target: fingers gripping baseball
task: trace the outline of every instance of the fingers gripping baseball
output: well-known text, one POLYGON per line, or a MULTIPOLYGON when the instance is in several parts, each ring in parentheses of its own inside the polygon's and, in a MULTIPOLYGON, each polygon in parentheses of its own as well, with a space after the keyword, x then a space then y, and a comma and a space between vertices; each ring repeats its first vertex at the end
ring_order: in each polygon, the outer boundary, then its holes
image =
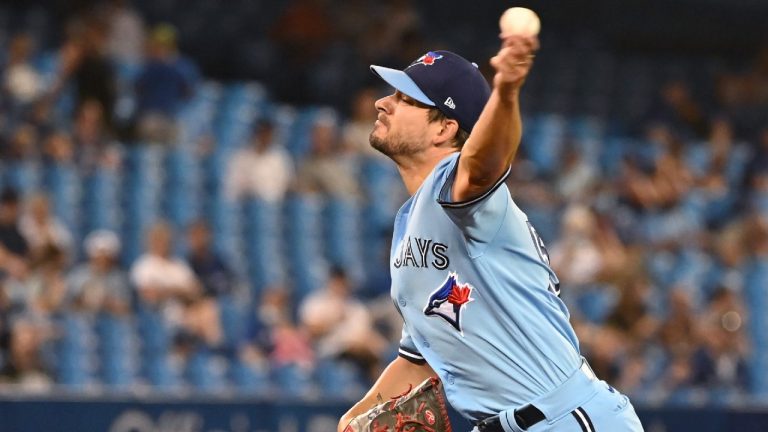
POLYGON ((494 78, 494 86, 501 89, 503 87, 512 90, 516 90, 522 85, 530 70, 539 44, 536 36, 508 36, 503 39, 502 47, 497 54, 491 60, 491 64, 494 68, 496 72, 494 78))

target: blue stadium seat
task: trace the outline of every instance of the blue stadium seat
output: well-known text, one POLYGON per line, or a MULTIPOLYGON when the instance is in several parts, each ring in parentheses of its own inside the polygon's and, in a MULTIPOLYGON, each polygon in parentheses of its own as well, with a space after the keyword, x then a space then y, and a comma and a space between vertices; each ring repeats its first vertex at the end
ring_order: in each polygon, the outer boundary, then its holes
POLYGON ((365 391, 362 378, 359 371, 355 366, 347 362, 333 360, 331 359, 323 359, 318 362, 314 372, 314 378, 317 385, 326 395, 343 399, 350 399, 359 398, 365 391))
POLYGON ((148 382, 153 386, 155 391, 171 391, 181 389, 181 372, 177 366, 172 363, 170 358, 166 355, 148 358, 143 364, 144 370, 144 375, 148 382))
MULTIPOLYGON (((576 295, 575 301, 578 308, 589 322, 596 324, 602 324, 612 311, 618 300, 618 294, 612 286, 598 285, 591 285, 581 287, 576 295)), ((567 289, 571 290, 571 286, 567 289)))
POLYGON ((81 201, 82 216, 81 221, 81 232, 85 234, 98 229, 105 229, 117 231, 119 223, 120 178, 116 171, 100 168, 83 177, 81 187, 82 192, 81 201))
POLYGON ((135 379, 139 366, 138 348, 136 343, 137 337, 132 323, 129 318, 118 317, 105 314, 98 318, 96 325, 96 332, 99 338, 100 377, 104 384, 113 389, 122 390, 127 390, 135 383, 135 379))
POLYGON ((220 296, 217 301, 222 332, 224 339, 224 345, 228 350, 236 351, 246 337, 247 328, 248 306, 243 300, 232 295, 220 296))
POLYGON ((327 268, 327 264, 323 254, 321 217, 324 200, 317 196, 292 195, 286 199, 284 209, 285 215, 284 232, 288 266, 288 273, 292 278, 295 296, 294 300, 298 302, 309 292, 322 286, 327 268))
POLYGON ((59 327, 61 331, 61 335, 58 341, 56 350, 57 354, 56 373, 58 383, 69 388, 82 390, 93 383, 93 372, 97 363, 94 351, 95 339, 91 322, 88 317, 72 313, 62 315, 59 320, 59 327))
POLYGON ((238 361, 234 361, 230 363, 229 374, 229 378, 235 389, 239 394, 248 395, 266 396, 272 394, 269 372, 268 368, 264 366, 246 364, 246 363, 238 361))
MULTIPOLYGON (((74 164, 55 164, 51 163, 44 166, 42 183, 49 199, 51 211, 64 225, 70 232, 75 240, 81 237, 80 226, 80 221, 82 217, 80 213, 80 201, 81 195, 79 174, 74 164)), ((79 242, 75 241, 73 258, 77 259, 80 255, 79 242)))
POLYGON ((324 207, 322 216, 323 222, 323 234, 324 254, 331 264, 350 269, 361 267, 361 255, 363 248, 360 243, 361 235, 361 228, 358 223, 361 214, 358 204, 352 200, 330 199, 324 207))
POLYGON ((283 243, 280 206, 276 203, 267 202, 259 199, 248 199, 242 202, 242 222, 244 246, 248 261, 248 275, 252 285, 256 291, 254 295, 267 286, 279 283, 285 279, 283 259, 283 243))
POLYGON ((221 358, 211 355, 206 349, 200 349, 190 355, 186 363, 185 375, 190 384, 196 389, 206 392, 213 392, 222 390, 225 386, 224 374, 225 364, 221 358))
POLYGON ((164 355, 169 352, 171 341, 171 335, 169 327, 160 311, 153 311, 140 306, 138 314, 138 331, 142 346, 142 354, 145 359, 152 358, 164 355))
POLYGON ((301 367, 295 364, 286 364, 273 367, 271 373, 273 386, 280 395, 291 397, 306 397, 313 391, 312 380, 312 371, 301 367))
POLYGON ((27 194, 40 189, 42 182, 42 170, 39 163, 35 162, 15 161, 8 161, 3 164, 2 169, 2 184, 6 187, 11 187, 23 194, 27 194))

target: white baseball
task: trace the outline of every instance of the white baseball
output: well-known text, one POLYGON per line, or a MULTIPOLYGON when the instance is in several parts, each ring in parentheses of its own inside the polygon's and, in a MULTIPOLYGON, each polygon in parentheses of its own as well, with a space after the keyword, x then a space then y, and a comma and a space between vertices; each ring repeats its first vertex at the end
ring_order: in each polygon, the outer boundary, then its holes
POLYGON ((540 20, 536 13, 529 9, 521 7, 514 7, 506 10, 502 15, 499 23, 502 36, 516 35, 529 36, 533 36, 538 35, 540 28, 540 20))

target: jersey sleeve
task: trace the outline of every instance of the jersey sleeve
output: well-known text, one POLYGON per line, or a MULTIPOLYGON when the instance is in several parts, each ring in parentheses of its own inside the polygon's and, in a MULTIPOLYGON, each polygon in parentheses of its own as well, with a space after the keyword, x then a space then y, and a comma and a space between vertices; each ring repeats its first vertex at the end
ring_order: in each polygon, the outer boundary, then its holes
POLYGON ((509 202, 509 194, 505 181, 510 173, 511 165, 495 184, 480 196, 464 201, 457 202, 452 200, 452 191, 459 159, 458 154, 435 173, 434 193, 437 201, 451 220, 464 232, 471 257, 481 254, 485 245, 495 237, 502 222, 509 202))
POLYGON ((421 365, 427 362, 415 346, 405 323, 404 322, 402 329, 402 333, 400 342, 398 355, 403 358, 413 363, 421 365))

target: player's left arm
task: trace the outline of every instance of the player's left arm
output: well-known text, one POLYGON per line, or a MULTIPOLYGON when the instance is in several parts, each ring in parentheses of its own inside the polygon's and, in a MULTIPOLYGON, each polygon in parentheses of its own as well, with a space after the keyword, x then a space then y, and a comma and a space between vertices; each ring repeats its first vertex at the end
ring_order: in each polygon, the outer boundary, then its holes
POLYGON ((538 48, 538 41, 537 37, 511 36, 504 39, 500 50, 491 60, 491 64, 496 70, 491 95, 469 137, 461 151, 451 197, 454 202, 461 202, 478 197, 493 187, 507 171, 516 153, 522 134, 522 124, 519 106, 519 92, 531 68, 533 55, 538 48))

